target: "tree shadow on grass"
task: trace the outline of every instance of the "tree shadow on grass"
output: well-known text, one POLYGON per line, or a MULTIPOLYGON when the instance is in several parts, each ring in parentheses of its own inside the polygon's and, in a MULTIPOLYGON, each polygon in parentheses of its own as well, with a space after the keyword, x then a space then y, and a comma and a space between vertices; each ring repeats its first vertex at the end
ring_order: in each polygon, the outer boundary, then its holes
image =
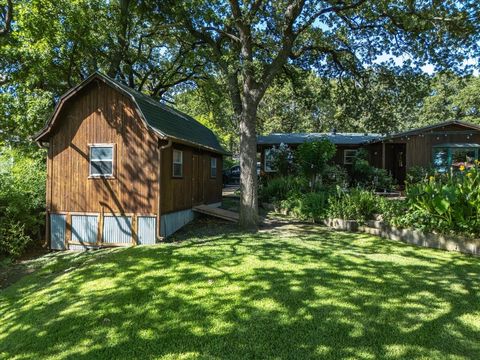
POLYGON ((82 254, 74 258, 60 258, 60 263, 28 277, 0 293, 0 357, 81 359, 100 358, 301 358, 409 359, 422 358, 480 358, 480 264, 477 258, 411 246, 364 235, 339 233, 308 226, 247 235, 230 226, 199 230, 197 222, 197 235, 193 241, 82 254))

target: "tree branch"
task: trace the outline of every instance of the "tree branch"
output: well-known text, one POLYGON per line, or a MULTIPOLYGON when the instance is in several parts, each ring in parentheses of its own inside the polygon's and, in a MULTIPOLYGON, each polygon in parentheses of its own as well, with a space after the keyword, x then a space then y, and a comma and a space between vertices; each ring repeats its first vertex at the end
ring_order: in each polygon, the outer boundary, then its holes
POLYGON ((283 65, 287 60, 292 50, 296 38, 298 34, 294 32, 293 27, 296 20, 302 11, 305 4, 305 0, 295 0, 287 6, 287 8, 284 13, 285 23, 282 40, 282 45, 277 55, 269 65, 265 69, 263 75, 261 84, 257 94, 258 100, 261 98, 270 84, 281 69, 283 65))
POLYGON ((229 38, 234 41, 239 42, 240 42, 240 38, 226 31, 213 27, 205 27, 201 29, 204 31, 214 31, 229 38))
POLYGON ((249 17, 252 18, 254 17, 260 8, 263 2, 263 0, 255 0, 252 4, 249 11, 249 17))
POLYGON ((5 36, 10 33, 11 29, 11 24, 13 17, 13 4, 12 0, 7 0, 7 5, 3 7, 2 8, 0 14, 0 18, 4 23, 5 24, 3 28, 0 28, 0 36, 5 36))
MULTIPOLYGON (((358 1, 348 5, 338 6, 333 6, 325 8, 324 8, 311 16, 300 28, 296 30, 297 35, 301 33, 311 26, 316 19, 323 15, 334 12, 339 13, 344 11, 353 9, 363 4, 367 0, 358 0, 358 1)), ((344 5, 343 1, 339 3, 344 5)))

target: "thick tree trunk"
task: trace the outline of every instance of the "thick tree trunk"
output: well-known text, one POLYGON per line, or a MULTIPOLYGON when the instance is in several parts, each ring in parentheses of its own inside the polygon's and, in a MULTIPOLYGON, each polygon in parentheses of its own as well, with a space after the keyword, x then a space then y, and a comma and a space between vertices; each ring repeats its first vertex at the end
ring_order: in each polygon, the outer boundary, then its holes
POLYGON ((257 105, 252 101, 245 101, 245 98, 243 104, 243 109, 240 120, 240 165, 241 169, 240 176, 240 188, 241 192, 240 211, 240 226, 247 229, 255 230, 258 225, 258 208, 257 185, 256 132, 256 125, 257 105))

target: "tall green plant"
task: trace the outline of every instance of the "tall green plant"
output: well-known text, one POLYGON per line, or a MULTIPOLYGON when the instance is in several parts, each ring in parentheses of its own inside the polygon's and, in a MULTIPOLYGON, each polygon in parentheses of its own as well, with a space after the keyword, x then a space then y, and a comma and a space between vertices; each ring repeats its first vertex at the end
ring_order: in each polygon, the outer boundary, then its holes
POLYGON ((295 155, 301 170, 306 177, 310 179, 310 185, 312 190, 316 187, 317 181, 321 184, 326 169, 329 162, 333 157, 335 155, 336 149, 335 145, 331 142, 327 140, 322 140, 320 141, 307 142, 300 145, 297 149, 295 155))
POLYGON ((273 161, 275 169, 277 169, 279 175, 284 176, 290 175, 296 172, 297 167, 294 161, 294 153, 292 149, 286 144, 282 143, 277 147, 273 146, 270 150, 273 154, 273 161))
POLYGON ((346 220, 355 220, 359 222, 363 222, 372 218, 373 218, 373 214, 377 212, 379 207, 379 200, 377 196, 370 191, 359 189, 352 189, 349 191, 342 191, 339 189, 336 196, 330 198, 328 210, 327 212, 329 217, 334 218, 338 218, 346 220))
POLYGON ((427 182, 422 182, 408 185, 406 189, 406 193, 410 211, 418 212, 420 216, 424 219, 424 224, 426 228, 443 232, 459 232, 480 235, 480 171, 478 161, 476 165, 469 169, 461 168, 459 173, 431 176, 427 182))
POLYGON ((304 192, 308 191, 308 183, 305 178, 299 177, 288 176, 286 177, 278 177, 269 179, 267 183, 260 187, 259 193, 260 197, 263 201, 272 202, 276 202, 287 199, 291 193, 296 195, 300 194, 304 192))
POLYGON ((35 154, 25 153, 19 150, 11 150, 4 148, 0 150, 0 252, 12 256, 19 256, 31 240, 40 237, 44 222, 43 210, 45 206, 45 168, 43 158, 35 154))
POLYGON ((373 190, 391 190, 393 186, 394 180, 385 169, 379 169, 369 164, 368 157, 368 152, 364 149, 360 149, 357 153, 353 161, 352 170, 352 179, 355 186, 373 190))

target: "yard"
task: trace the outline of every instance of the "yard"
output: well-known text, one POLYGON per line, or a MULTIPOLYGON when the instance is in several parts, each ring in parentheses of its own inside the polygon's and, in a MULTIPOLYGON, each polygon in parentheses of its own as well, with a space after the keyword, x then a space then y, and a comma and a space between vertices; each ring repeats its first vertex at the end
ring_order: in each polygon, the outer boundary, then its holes
POLYGON ((157 358, 168 359, 280 358, 377 359, 480 359, 480 258, 416 247, 361 234, 348 234, 308 225, 287 225, 266 229, 254 235, 237 231, 229 225, 204 221, 185 228, 172 243, 155 246, 105 250, 86 253, 61 253, 45 255, 39 269, 0 292, 0 358, 17 359, 157 358))

